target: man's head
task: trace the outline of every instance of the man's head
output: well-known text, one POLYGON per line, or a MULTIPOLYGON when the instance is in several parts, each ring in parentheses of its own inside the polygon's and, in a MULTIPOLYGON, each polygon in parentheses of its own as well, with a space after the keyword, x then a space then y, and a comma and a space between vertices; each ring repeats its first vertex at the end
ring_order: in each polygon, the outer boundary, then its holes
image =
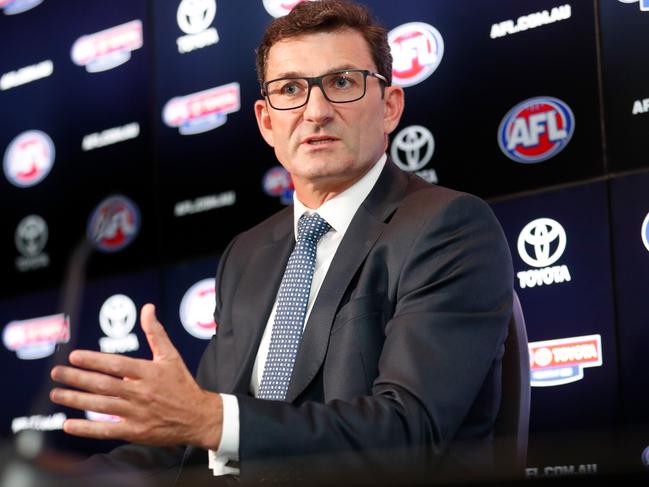
POLYGON ((321 0, 301 3, 286 17, 275 20, 268 29, 258 53, 264 100, 255 102, 255 113, 262 136, 274 149, 278 160, 292 175, 298 197, 307 206, 316 207, 327 199, 345 190, 370 170, 387 148, 388 136, 397 126, 403 109, 403 89, 389 85, 391 66, 385 29, 374 26, 366 9, 342 0, 321 0), (378 38, 377 43, 388 57, 380 56, 377 64, 375 51, 367 40, 368 29, 378 38))
POLYGON ((387 84, 391 85, 392 75, 392 57, 387 38, 387 32, 381 25, 376 22, 368 10, 363 6, 343 0, 322 0, 313 2, 309 1, 303 2, 295 6, 291 12, 286 16, 275 19, 266 30, 257 51, 256 65, 258 79, 261 86, 267 79, 266 72, 268 55, 271 47, 281 40, 302 35, 323 32, 332 32, 344 29, 353 29, 362 34, 368 46, 378 73, 387 78, 387 84))

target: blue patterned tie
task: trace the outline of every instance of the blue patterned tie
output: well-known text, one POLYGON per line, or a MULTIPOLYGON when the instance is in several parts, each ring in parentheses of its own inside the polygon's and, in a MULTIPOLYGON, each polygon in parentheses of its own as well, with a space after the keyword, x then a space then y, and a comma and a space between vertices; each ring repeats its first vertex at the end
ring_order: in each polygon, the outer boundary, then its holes
POLYGON ((285 400, 302 334, 315 264, 317 244, 321 237, 330 229, 330 225, 316 213, 309 215, 303 214, 298 222, 298 236, 295 247, 288 261, 279 289, 276 313, 272 329, 269 351, 265 365, 258 393, 258 398, 273 400, 285 400))

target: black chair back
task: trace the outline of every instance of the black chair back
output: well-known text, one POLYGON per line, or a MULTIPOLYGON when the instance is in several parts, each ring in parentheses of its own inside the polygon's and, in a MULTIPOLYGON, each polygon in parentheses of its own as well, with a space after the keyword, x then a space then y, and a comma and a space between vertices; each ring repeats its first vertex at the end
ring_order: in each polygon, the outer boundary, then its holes
POLYGON ((505 349, 502 361, 502 400, 495 427, 496 445, 496 461, 500 472, 510 475, 522 476, 526 465, 528 440, 530 407, 530 367, 528 343, 524 317, 518 296, 514 291, 513 298, 513 306, 508 335, 505 342, 505 349))

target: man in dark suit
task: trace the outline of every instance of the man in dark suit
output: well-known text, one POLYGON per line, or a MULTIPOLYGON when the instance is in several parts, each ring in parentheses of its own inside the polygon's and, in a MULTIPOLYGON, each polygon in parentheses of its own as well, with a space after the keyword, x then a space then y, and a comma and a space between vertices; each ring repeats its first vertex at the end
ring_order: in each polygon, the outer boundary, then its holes
POLYGON ((253 479, 293 480, 316 475, 364 475, 370 473, 424 474, 464 466, 486 466, 492 453, 493 429, 500 402, 500 361, 512 304, 511 259, 500 227, 487 205, 475 197, 428 184, 396 168, 385 156, 389 134, 397 127, 404 105, 403 89, 391 85, 391 58, 385 30, 375 25, 365 9, 344 1, 301 2, 289 16, 275 20, 266 32, 258 52, 258 70, 264 98, 254 103, 259 129, 293 179, 296 203, 234 239, 223 254, 216 275, 216 332, 201 361, 195 382, 148 305, 143 306, 141 321, 154 356, 152 361, 78 350, 69 356, 73 367, 55 367, 52 378, 82 391, 57 388, 50 395, 56 403, 118 415, 123 421, 111 424, 68 419, 63 427, 67 433, 96 438, 119 438, 164 448, 122 447, 101 460, 111 465, 157 468, 197 465, 198 477, 229 476, 253 479))

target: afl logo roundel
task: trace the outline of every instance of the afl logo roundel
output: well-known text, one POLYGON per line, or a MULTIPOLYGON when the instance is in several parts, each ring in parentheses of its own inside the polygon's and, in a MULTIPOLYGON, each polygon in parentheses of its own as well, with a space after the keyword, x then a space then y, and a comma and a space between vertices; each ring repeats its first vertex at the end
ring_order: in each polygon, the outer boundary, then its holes
POLYGON ((429 77, 438 67, 442 59, 444 51, 444 45, 442 36, 436 28, 428 24, 420 22, 410 22, 397 27, 389 32, 388 40, 393 58, 393 70, 392 74, 394 84, 405 87, 417 84, 429 77))
POLYGON ((115 195, 102 200, 90 216, 87 229, 88 238, 97 249, 104 252, 116 252, 128 246, 136 237, 139 231, 140 223, 140 213, 134 202, 122 195, 115 195))
POLYGON ((645 218, 642 225, 641 232, 642 240, 644 245, 649 252, 649 213, 648 213, 645 218))
POLYGON ((122 421, 119 416, 102 413, 97 412, 90 410, 86 410, 85 415, 88 420, 96 422, 109 422, 114 423, 122 421))
POLYGON ((13 15, 22 13, 36 7, 44 1, 42 0, 0 0, 0 9, 3 9, 5 15, 13 15))
POLYGON ((263 180, 263 186, 265 193, 271 196, 280 196, 289 193, 292 195, 294 188, 292 178, 286 169, 281 166, 276 166, 269 169, 265 174, 263 180))
POLYGON ((527 164, 538 163, 546 160, 554 156, 566 147, 573 134, 575 126, 575 118, 570 108, 565 102, 553 97, 536 97, 524 101, 518 104, 507 113, 501 122, 498 131, 498 139, 499 147, 505 155, 516 162, 527 164))
POLYGON ((12 185, 22 188, 31 187, 42 181, 50 172, 54 163, 55 155, 55 148, 52 139, 44 132, 37 130, 30 130, 18 135, 9 145, 4 156, 3 167, 5 175, 12 185))
POLYGON ((649 11, 649 0, 618 0, 622 3, 630 4, 635 3, 639 3, 641 12, 642 11, 649 11))
POLYGON ((649 446, 648 446, 643 450, 642 455, 642 462, 644 466, 649 467, 649 446))
POLYGON ((265 8, 269 14, 276 18, 284 16, 288 14, 297 4, 301 3, 306 0, 263 0, 263 4, 265 8))
POLYGON ((189 288, 182 299, 180 307, 180 316, 181 322, 188 333, 197 338, 202 339, 211 339, 215 332, 216 326, 213 315, 215 307, 215 278, 207 278, 198 282, 189 288))

